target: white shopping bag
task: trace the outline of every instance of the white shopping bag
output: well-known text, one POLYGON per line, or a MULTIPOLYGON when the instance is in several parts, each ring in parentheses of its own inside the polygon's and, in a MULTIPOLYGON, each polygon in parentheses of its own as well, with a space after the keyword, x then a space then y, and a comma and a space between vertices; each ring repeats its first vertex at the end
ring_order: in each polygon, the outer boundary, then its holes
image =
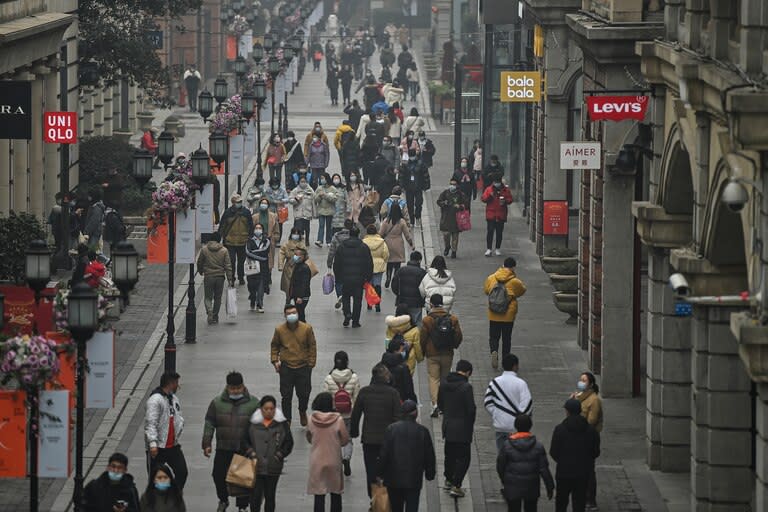
POLYGON ((231 287, 227 289, 226 309, 226 313, 229 318, 233 319, 237 317, 237 288, 231 287))

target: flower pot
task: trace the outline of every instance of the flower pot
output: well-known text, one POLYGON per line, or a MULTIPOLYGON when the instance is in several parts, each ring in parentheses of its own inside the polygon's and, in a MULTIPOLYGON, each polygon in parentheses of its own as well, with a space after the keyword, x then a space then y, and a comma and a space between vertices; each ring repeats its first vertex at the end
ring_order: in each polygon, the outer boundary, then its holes
POLYGON ((571 275, 555 274, 551 274, 549 275, 552 285, 556 291, 574 293, 578 290, 578 274, 571 275))
POLYGON ((139 122, 139 130, 144 131, 148 130, 152 127, 152 123, 154 119, 154 114, 150 112, 139 112, 136 116, 139 122))
POLYGON ((121 142, 128 144, 132 136, 133 136, 133 132, 126 130, 114 130, 112 134, 113 138, 121 142))
POLYGON ((180 134, 179 135, 180 130, 181 122, 178 117, 174 116, 169 116, 165 121, 165 131, 173 135, 175 139, 178 139, 180 134))
POLYGON ((572 257, 555 257, 543 256, 541 259, 541 264, 544 271, 549 274, 576 275, 578 274, 578 259, 576 256, 572 257))
POLYGON ((569 317, 565 322, 566 324, 573 325, 577 323, 578 303, 578 293, 557 292, 553 292, 553 301, 557 309, 569 315, 569 317))

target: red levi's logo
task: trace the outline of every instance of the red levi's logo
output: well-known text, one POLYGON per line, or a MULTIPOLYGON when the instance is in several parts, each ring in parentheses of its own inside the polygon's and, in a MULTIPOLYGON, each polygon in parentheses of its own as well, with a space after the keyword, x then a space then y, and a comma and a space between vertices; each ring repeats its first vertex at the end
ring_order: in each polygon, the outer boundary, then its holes
POLYGON ((648 105, 648 96, 587 96, 587 102, 589 117, 591 121, 605 120, 618 121, 633 119, 643 121, 648 105))

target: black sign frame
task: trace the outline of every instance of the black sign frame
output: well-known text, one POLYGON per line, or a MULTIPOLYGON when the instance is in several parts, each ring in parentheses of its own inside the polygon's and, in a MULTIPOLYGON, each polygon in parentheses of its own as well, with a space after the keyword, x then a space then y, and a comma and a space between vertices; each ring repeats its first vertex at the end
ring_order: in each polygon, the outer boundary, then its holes
POLYGON ((0 139, 30 140, 32 136, 32 112, 31 81, 0 81, 0 139))

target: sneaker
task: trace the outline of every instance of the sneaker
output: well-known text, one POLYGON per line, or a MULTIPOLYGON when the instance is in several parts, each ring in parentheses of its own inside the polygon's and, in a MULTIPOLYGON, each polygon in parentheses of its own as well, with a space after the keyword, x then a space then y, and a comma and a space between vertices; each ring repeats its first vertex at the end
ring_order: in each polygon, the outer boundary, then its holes
POLYGON ((323 243, 320 241, 316 241, 315 244, 318 248, 322 248, 323 247, 323 243))
POLYGON ((340 297, 335 304, 335 309, 341 309, 342 305, 342 300, 340 297))
POLYGON ((450 496, 456 498, 465 497, 465 493, 464 490, 459 487, 453 486, 450 491, 450 496))
POLYGON ((363 326, 358 322, 353 322, 352 324, 352 328, 360 328, 363 326))
POLYGON ((493 369, 496 370, 498 369, 498 353, 497 351, 493 351, 492 353, 491 351, 491 364, 493 369))
POLYGON ((343 459, 343 471, 345 476, 351 476, 351 467, 350 460, 346 459, 343 459))
POLYGON ((255 306, 255 302, 250 302, 249 306, 249 310, 251 311, 255 311, 256 307, 255 306))
POLYGON ((452 251, 450 256, 452 260, 457 258, 457 253, 456 251, 452 251))
POLYGON ((487 257, 491 256, 492 252, 491 249, 487 249, 484 254, 487 257))
POLYGON ((212 325, 214 323, 213 319, 213 315, 212 314, 208 314, 207 317, 207 321, 208 325, 212 325))
POLYGON ((346 316, 343 322, 343 327, 349 327, 351 319, 347 317, 346 316))
POLYGON ((453 487, 453 484, 447 479, 446 479, 444 484, 443 489, 446 490, 450 491, 453 487))
POLYGON ((367 306, 367 311, 371 311, 373 309, 372 306, 368 305, 370 306, 367 306))
POLYGON ((497 256, 501 256, 502 254, 500 250, 501 249, 496 249, 495 251, 495 255, 497 256))
POLYGON ((432 406, 432 411, 430 415, 433 418, 438 418, 439 416, 439 409, 436 404, 432 406))
POLYGON ((228 503, 224 502, 219 502, 216 512, 225 512, 228 506, 228 503))
POLYGON ((443 255, 447 257, 449 255, 450 249, 447 247, 446 247, 443 252, 443 255))
POLYGON ((264 310, 262 306, 257 306, 257 308, 256 309, 258 313, 264 313, 264 310))

